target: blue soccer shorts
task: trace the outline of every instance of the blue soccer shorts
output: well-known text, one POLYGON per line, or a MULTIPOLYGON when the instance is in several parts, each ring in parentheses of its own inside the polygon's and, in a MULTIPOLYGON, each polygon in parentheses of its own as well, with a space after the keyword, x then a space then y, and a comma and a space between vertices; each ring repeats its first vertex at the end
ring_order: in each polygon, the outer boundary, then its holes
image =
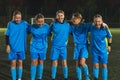
POLYGON ((101 63, 102 64, 107 64, 108 62, 108 56, 107 52, 105 53, 96 52, 92 52, 92 58, 93 64, 101 63))
POLYGON ((67 51, 66 47, 67 46, 63 47, 52 46, 51 52, 50 55, 50 59, 53 60, 58 60, 59 58, 63 60, 66 60, 67 58, 67 51))
POLYGON ((88 51, 86 45, 76 45, 74 48, 74 58, 73 56, 74 60, 77 60, 81 58, 88 58, 88 51))
POLYGON ((44 60, 46 59, 47 47, 46 47, 42 49, 37 49, 33 47, 29 48, 32 50, 30 50, 31 60, 33 60, 37 59, 44 60))
POLYGON ((21 60, 25 60, 25 52, 14 52, 10 51, 10 53, 8 55, 8 60, 18 60, 16 59, 21 60))

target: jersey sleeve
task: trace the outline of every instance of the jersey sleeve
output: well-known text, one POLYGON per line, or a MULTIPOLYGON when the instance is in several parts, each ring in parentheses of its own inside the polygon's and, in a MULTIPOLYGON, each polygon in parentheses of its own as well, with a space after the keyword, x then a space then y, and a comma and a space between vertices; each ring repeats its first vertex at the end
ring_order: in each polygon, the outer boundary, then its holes
POLYGON ((106 28, 107 37, 110 38, 112 38, 112 35, 109 29, 110 28, 106 28))
POLYGON ((90 23, 84 23, 85 28, 88 30, 89 33, 91 30, 92 24, 90 23))
POLYGON ((71 24, 69 27, 69 34, 72 35, 73 31, 73 26, 71 24))
POLYGON ((27 34, 30 34, 31 32, 32 25, 28 25, 27 30, 27 34))

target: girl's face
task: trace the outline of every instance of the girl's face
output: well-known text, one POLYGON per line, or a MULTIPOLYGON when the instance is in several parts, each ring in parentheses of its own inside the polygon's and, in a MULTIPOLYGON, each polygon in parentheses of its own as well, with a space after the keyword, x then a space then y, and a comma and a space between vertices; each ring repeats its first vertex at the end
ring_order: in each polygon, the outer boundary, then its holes
POLYGON ((97 17, 99 18, 94 18, 94 23, 97 28, 100 28, 103 22, 102 18, 101 18, 97 17))
POLYGON ((72 21, 74 25, 76 25, 80 24, 81 20, 81 18, 76 17, 72 16, 72 21))
POLYGON ((39 26, 42 26, 44 23, 44 18, 39 18, 36 20, 36 24, 39 26))
POLYGON ((56 16, 57 20, 62 23, 63 23, 64 19, 64 17, 65 17, 63 13, 58 13, 56 16))
POLYGON ((13 20, 17 23, 21 23, 20 22, 22 18, 21 14, 15 14, 17 15, 13 16, 13 20))

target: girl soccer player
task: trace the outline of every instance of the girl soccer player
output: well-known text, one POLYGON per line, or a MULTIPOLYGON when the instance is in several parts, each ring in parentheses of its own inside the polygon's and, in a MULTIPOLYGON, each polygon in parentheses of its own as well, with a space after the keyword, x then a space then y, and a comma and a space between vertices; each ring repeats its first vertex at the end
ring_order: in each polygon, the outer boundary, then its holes
POLYGON ((91 29, 91 33, 90 37, 91 35, 90 40, 91 38, 90 43, 90 51, 92 55, 93 63, 93 74, 95 79, 93 80, 98 80, 99 72, 99 63, 103 64, 102 65, 102 80, 108 80, 108 72, 107 68, 108 58, 108 52, 112 51, 111 50, 112 36, 108 28, 103 27, 102 24, 103 23, 102 16, 100 15, 95 15, 94 18, 94 25, 92 25, 91 29), (108 40, 108 44, 107 42, 108 40))
POLYGON ((32 59, 31 66, 31 80, 35 80, 36 72, 36 68, 38 68, 37 73, 38 71, 37 80, 42 80, 43 69, 43 65, 44 61, 46 58, 47 46, 48 42, 47 37, 49 33, 49 27, 48 25, 44 23, 44 16, 40 13, 36 15, 35 18, 35 24, 33 24, 33 25, 29 27, 29 31, 32 35, 32 39, 30 47, 31 61, 32 59))
POLYGON ((21 61, 25 59, 26 43, 26 33, 28 25, 29 24, 25 21, 21 20, 22 19, 22 15, 20 11, 14 11, 13 16, 13 20, 9 22, 7 28, 5 36, 6 34, 6 51, 8 54, 8 60, 12 61, 11 62, 11 70, 12 80, 16 80, 16 69, 18 74, 18 80, 21 80, 22 76, 23 67, 23 63, 22 65, 23 61, 21 61), (16 68, 16 63, 18 64, 18 68, 17 70, 16 68))
POLYGON ((85 63, 87 58, 88 58, 87 42, 88 30, 89 32, 90 25, 82 23, 82 15, 79 13, 74 13, 72 16, 72 24, 70 28, 70 33, 72 34, 74 41, 75 45, 74 50, 74 58, 76 61, 76 71, 78 80, 82 80, 82 70, 83 70, 85 74, 86 80, 90 80, 89 77, 89 73, 87 64, 85 63))
POLYGON ((64 11, 60 10, 59 9, 56 13, 56 21, 53 22, 51 26, 51 32, 53 33, 52 40, 52 47, 50 57, 52 61, 52 73, 51 77, 52 75, 52 80, 55 80, 56 76, 58 61, 59 58, 63 59, 62 60, 62 65, 64 77, 65 80, 68 80, 68 74, 67 59, 67 51, 66 47, 69 33, 69 25, 68 23, 64 21, 64 16, 65 18, 64 13, 64 11))

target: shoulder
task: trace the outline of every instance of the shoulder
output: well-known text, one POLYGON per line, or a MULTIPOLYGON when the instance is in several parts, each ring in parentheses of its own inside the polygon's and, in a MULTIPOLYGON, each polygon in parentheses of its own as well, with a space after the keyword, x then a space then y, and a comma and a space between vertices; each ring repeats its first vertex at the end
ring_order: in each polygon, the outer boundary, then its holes
POLYGON ((64 24, 70 25, 68 22, 64 21, 64 24))
POLYGON ((13 21, 9 21, 8 24, 15 24, 15 22, 13 21))
POLYGON ((42 24, 47 27, 48 27, 50 26, 46 23, 42 24))
POLYGON ((24 20, 22 20, 21 23, 29 25, 28 24, 28 22, 24 20))

